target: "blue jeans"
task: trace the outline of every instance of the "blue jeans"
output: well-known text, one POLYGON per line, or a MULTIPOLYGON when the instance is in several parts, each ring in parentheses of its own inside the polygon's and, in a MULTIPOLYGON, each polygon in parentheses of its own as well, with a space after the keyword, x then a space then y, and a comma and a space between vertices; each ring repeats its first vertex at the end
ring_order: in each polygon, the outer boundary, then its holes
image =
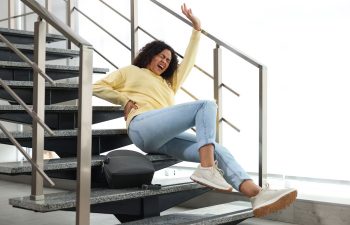
POLYGON ((215 142, 216 130, 216 119, 217 105, 211 101, 200 100, 198 101, 180 104, 158 110, 154 110, 143 113, 133 118, 129 125, 128 130, 129 137, 136 146, 146 153, 159 153, 169 155, 183 161, 200 162, 198 149, 207 144, 214 144, 214 156, 218 163, 218 167, 223 170, 225 180, 238 191, 241 183, 245 180, 251 179, 226 148, 215 142), (185 131, 195 126, 196 128, 196 135, 185 133, 185 131))

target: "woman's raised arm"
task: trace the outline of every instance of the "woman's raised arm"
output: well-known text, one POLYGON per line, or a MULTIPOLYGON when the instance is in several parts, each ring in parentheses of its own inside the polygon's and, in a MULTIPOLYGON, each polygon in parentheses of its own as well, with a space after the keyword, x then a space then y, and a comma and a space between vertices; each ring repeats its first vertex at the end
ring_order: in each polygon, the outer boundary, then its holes
POLYGON ((192 10, 189 8, 187 8, 186 4, 182 4, 184 5, 181 5, 181 9, 183 14, 191 21, 192 25, 195 30, 201 31, 201 23, 199 19, 198 17, 197 19, 197 17, 193 15, 192 10))

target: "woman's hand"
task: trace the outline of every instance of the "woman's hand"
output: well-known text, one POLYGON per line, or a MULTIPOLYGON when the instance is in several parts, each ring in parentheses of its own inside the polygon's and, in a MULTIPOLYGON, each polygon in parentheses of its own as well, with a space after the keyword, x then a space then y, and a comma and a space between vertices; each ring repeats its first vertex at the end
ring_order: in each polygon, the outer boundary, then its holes
POLYGON ((127 117, 132 109, 138 109, 137 105, 135 104, 137 103, 131 100, 129 100, 125 106, 124 109, 124 118, 126 122, 127 118, 127 117))
POLYGON ((189 8, 187 8, 186 4, 182 4, 184 5, 181 5, 181 8, 182 12, 192 23, 193 28, 199 31, 201 31, 201 23, 199 19, 193 15, 192 10, 189 8))

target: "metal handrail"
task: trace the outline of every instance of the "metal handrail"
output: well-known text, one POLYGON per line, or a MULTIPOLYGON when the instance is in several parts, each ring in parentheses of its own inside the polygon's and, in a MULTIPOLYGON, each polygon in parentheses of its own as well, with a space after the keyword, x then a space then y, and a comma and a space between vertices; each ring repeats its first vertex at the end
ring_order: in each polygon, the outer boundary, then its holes
POLYGON ((131 49, 130 47, 125 44, 109 32, 105 29, 99 24, 92 19, 76 7, 73 7, 73 10, 75 10, 79 12, 81 14, 91 22, 99 28, 106 33, 111 37, 122 45, 130 51, 131 49))
MULTIPOLYGON (((267 68, 261 63, 249 56, 243 53, 239 50, 235 48, 220 40, 214 36, 202 29, 203 34, 215 42, 217 47, 215 51, 216 63, 217 64, 221 63, 221 52, 219 49, 220 45, 225 48, 251 64, 255 66, 259 69, 259 169, 259 185, 262 187, 266 179, 267 173, 267 133, 267 120, 266 116, 267 112, 267 92, 266 88, 267 84, 267 68)), ((161 8, 174 16, 186 24, 191 25, 191 23, 187 20, 155 0, 149 0, 161 8)), ((222 84, 221 76, 221 69, 218 69, 220 66, 216 65, 218 67, 216 72, 219 78, 218 77, 217 83, 219 80, 218 86, 215 92, 217 96, 221 95, 220 87, 227 87, 222 84)), ((221 96, 216 100, 221 103, 221 96)), ((223 117, 219 121, 225 121, 223 117)), ((219 124, 218 128, 221 129, 220 126, 219 124)))
POLYGON ((56 185, 54 183, 46 174, 36 163, 32 161, 30 157, 22 147, 13 136, 5 127, 1 122, 0 124, 0 128, 4 133, 17 148, 25 157, 31 164, 31 165, 35 167, 36 169, 47 182, 50 182, 48 183, 52 186, 56 185))
MULTIPOLYGON (((210 39, 212 40, 219 45, 224 47, 230 51, 241 57, 243 59, 257 67, 260 67, 264 65, 260 63, 256 60, 255 60, 251 57, 243 53, 239 50, 233 47, 222 41, 213 35, 206 31, 202 29, 202 33, 210 39)), ((171 10, 159 2, 155 0, 149 0, 161 8, 177 18, 183 22, 191 26, 193 25, 187 20, 171 10)))
MULTIPOLYGON (((105 29, 99 24, 76 7, 74 7, 73 10, 76 10, 94 24, 126 48, 130 51, 131 49, 125 44, 105 29)), ((131 22, 131 20, 102 0, 98 0, 101 2, 111 10, 126 20, 126 21, 131 22)), ((174 12, 173 12, 164 6, 159 3, 160 4, 156 4, 164 9, 169 12, 173 15, 190 25, 191 25, 189 22, 174 12)), ((197 65, 193 66, 205 75, 214 80, 214 76, 197 65)), ((224 87, 225 88, 230 92, 238 97, 240 96, 240 94, 232 89, 228 86, 223 83, 220 87, 224 87)), ((159 40, 157 38, 143 28, 139 26, 138 25, 138 29, 139 29, 147 35, 155 40, 159 40)), ((228 45, 221 41, 217 39, 203 30, 201 31, 214 41, 218 40, 219 43, 224 43, 223 45, 231 48, 233 48, 228 46, 228 45)), ((221 122, 222 121, 226 123, 231 127, 237 131, 240 132, 240 130, 229 121, 227 119, 223 118, 222 118, 221 122)), ((116 68, 118 69, 118 67, 114 64, 107 58, 95 49, 93 50, 97 53, 108 62, 116 68)), ((191 92, 183 88, 180 89, 184 91, 184 92, 192 98, 196 100, 198 100, 198 98, 194 96, 191 92)), ((183 58, 183 57, 180 53, 176 52, 175 52, 179 57, 183 58)), ((155 1, 150 0, 153 2, 155 1)))
POLYGON ((131 20, 121 13, 116 10, 111 6, 102 0, 98 0, 101 2, 105 5, 110 9, 116 13, 117 14, 124 19, 129 22, 131 22, 131 20))
POLYGON ((31 15, 36 13, 33 12, 28 12, 30 13, 26 13, 18 15, 13 16, 6 18, 0 20, 0 22, 7 21, 8 20, 17 18, 26 16, 31 15))
POLYGON ((105 60, 117 69, 118 69, 120 68, 113 63, 105 56, 101 53, 99 52, 101 51, 99 51, 95 48, 92 49, 105 60))
POLYGON ((79 47, 83 45, 86 46, 91 46, 91 44, 80 36, 78 35, 69 27, 55 16, 52 14, 48 13, 48 12, 45 8, 35 1, 27 0, 21 0, 22 2, 30 8, 42 18, 46 21, 52 26, 59 32, 66 37, 71 41, 77 46, 79 47))
POLYGON ((91 189, 90 191, 91 183, 91 147, 92 135, 91 131, 92 117, 92 72, 93 74, 92 66, 93 48, 91 44, 77 34, 75 34, 73 30, 37 2, 32 0, 21 0, 24 4, 30 8, 42 18, 70 41, 80 48, 80 56, 79 63, 80 67, 79 82, 78 120, 77 160, 78 162, 77 173, 77 184, 76 191, 77 189, 76 202, 76 225, 90 224, 90 197, 91 189))
POLYGON ((33 62, 26 56, 14 45, 10 42, 1 34, 0 35, 0 39, 14 52, 24 61, 28 63, 32 68, 36 73, 37 71, 40 75, 44 76, 42 77, 51 83, 51 84, 55 86, 56 85, 55 81, 50 78, 46 73, 39 68, 37 64, 33 62))
POLYGON ((45 124, 45 122, 40 119, 35 112, 30 109, 27 104, 23 102, 23 100, 7 85, 1 78, 0 80, 0 84, 6 91, 8 93, 25 109, 27 113, 43 127, 52 137, 54 135, 53 131, 45 124))

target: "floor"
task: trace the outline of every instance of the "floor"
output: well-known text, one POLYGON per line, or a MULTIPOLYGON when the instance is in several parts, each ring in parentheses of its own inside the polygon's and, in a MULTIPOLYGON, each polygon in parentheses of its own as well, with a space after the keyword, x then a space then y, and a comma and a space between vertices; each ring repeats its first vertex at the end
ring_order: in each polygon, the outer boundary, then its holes
MULTIPOLYGON (((75 224, 75 212, 65 212, 61 211, 46 213, 39 213, 28 211, 22 209, 14 208, 8 204, 8 199, 15 197, 25 196, 30 194, 30 186, 25 184, 16 183, 8 181, 0 180, 0 225, 70 225, 75 224)), ((90 225, 112 225, 119 224, 118 220, 112 215, 98 214, 91 214, 90 225)), ((242 225, 292 225, 292 224, 252 218, 245 221, 240 224, 242 225)), ((186 209, 180 208, 173 208, 164 212, 164 214, 181 211, 186 209)))

